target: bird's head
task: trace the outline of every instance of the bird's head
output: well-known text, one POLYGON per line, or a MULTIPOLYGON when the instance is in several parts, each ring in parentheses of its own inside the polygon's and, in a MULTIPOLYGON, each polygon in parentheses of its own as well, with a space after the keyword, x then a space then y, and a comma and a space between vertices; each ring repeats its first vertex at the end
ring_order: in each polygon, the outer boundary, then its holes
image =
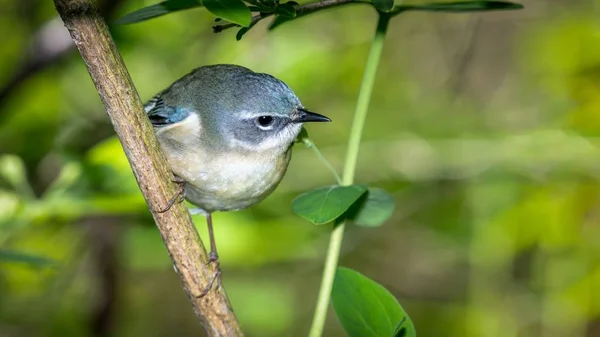
POLYGON ((218 134, 223 142, 234 148, 241 148, 251 151, 267 151, 279 148, 287 148, 297 137, 304 122, 329 122, 329 118, 305 109, 296 95, 285 83, 270 75, 253 72, 247 69, 236 66, 217 66, 221 73, 215 87, 220 88, 214 91, 223 93, 213 96, 212 114, 208 119, 206 123, 219 130, 218 134))
POLYGON ((166 131, 176 127, 178 134, 191 134, 199 136, 210 148, 224 150, 238 150, 246 152, 277 152, 288 148, 298 135, 304 122, 327 122, 329 118, 305 109, 296 95, 284 82, 270 75, 255 72, 243 67, 232 65, 215 65, 201 67, 188 74, 161 93, 147 105, 148 115, 155 126, 166 131))

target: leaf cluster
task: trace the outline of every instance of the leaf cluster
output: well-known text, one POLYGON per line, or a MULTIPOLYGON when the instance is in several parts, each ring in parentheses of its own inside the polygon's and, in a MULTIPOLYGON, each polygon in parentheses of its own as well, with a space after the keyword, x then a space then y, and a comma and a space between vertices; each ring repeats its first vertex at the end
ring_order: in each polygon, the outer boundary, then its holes
POLYGON ((116 21, 117 24, 128 24, 140 22, 175 12, 196 8, 205 8, 216 17, 215 21, 219 23, 213 27, 214 32, 220 32, 230 28, 239 27, 235 39, 240 40, 255 24, 264 19, 273 16, 274 18, 267 29, 271 30, 289 21, 326 9, 351 4, 367 4, 376 9, 379 13, 393 16, 410 11, 449 12, 453 13, 521 9, 522 5, 506 1, 465 1, 447 2, 407 5, 396 5, 394 0, 323 0, 302 5, 294 1, 266 0, 167 0, 157 4, 145 7, 125 15, 116 21), (227 23, 220 23, 227 20, 227 23))
POLYGON ((344 221, 350 221, 359 226, 368 227, 376 227, 381 225, 390 218, 395 207, 394 198, 389 193, 382 189, 370 187, 365 185, 357 184, 346 186, 341 185, 339 177, 331 165, 321 154, 314 143, 309 139, 307 131, 303 128, 296 142, 302 143, 307 147, 315 150, 317 155, 331 171, 339 184, 318 188, 300 195, 292 202, 292 210, 298 215, 316 225, 323 225, 331 222, 340 223, 344 221))

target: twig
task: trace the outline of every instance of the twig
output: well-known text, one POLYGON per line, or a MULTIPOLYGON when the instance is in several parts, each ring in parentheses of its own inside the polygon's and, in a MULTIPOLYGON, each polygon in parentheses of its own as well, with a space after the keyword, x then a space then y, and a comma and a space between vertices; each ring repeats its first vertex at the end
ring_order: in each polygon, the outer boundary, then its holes
MULTIPOLYGON (((300 5, 295 6, 297 16, 320 9, 338 6, 350 3, 365 3, 368 1, 358 0, 325 0, 321 1, 300 5)), ((260 21, 271 16, 275 15, 277 13, 261 13, 253 16, 250 25, 251 27, 260 21)), ((218 33, 228 29, 236 27, 241 27, 237 24, 230 23, 222 25, 217 25, 213 27, 213 32, 218 33)))
POLYGON ((171 174, 161 153, 151 125, 144 113, 140 99, 123 62, 108 31, 106 24, 100 15, 93 0, 54 0, 56 7, 84 61, 126 154, 143 195, 149 206, 157 226, 185 290, 193 305, 196 314, 200 319, 210 336, 243 336, 238 322, 231 308, 223 288, 209 292, 206 297, 198 297, 212 276, 212 272, 207 266, 207 254, 189 215, 183 203, 175 205, 167 212, 159 214, 156 210, 163 208, 175 191, 175 187, 171 182, 171 174))
POLYGON ((311 3, 310 3, 303 5, 297 6, 296 11, 297 13, 301 13, 311 11, 328 7, 332 7, 352 2, 361 2, 363 1, 347 0, 325 0, 317 2, 311 3))

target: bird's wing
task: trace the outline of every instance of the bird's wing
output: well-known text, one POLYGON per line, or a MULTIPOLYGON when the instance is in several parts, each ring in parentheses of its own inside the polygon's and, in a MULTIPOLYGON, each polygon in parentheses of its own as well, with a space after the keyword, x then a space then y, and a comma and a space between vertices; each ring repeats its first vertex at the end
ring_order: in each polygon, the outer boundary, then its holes
POLYGON ((146 103, 144 107, 147 114, 152 124, 157 127, 164 126, 176 123, 181 121, 188 117, 190 112, 189 110, 182 107, 171 106, 165 103, 161 96, 161 92, 146 103))

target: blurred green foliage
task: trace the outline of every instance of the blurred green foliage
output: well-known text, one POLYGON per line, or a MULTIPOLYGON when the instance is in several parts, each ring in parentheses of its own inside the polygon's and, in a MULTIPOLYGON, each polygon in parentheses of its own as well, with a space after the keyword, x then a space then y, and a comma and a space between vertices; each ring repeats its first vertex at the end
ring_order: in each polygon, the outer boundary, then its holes
MULTIPOLYGON (((558 1, 523 1, 526 11, 455 15, 416 13, 399 17, 390 27, 362 145, 357 181, 385 188, 395 196, 397 208, 386 224, 376 229, 351 228, 346 235, 341 263, 381 282, 403 304, 423 336, 597 336, 600 332, 600 263, 599 224, 600 114, 600 3, 594 0, 558 1)), ((26 76, 19 73, 27 60, 51 52, 52 47, 31 49, 38 35, 50 46, 59 46, 61 36, 39 34, 55 16, 51 1, 2 1, 0 28, 5 32, 0 65, 0 117, 0 253, 0 298, 0 336, 181 336, 202 334, 170 262, 83 64, 73 51, 26 76), (5 258, 18 253, 32 259, 5 258), (23 80, 11 86, 13 78, 21 76, 23 80)), ((339 171, 342 162, 348 130, 376 14, 358 5, 319 13, 267 33, 264 21, 237 42, 233 31, 212 33, 213 15, 196 8, 135 25, 110 27, 143 100, 148 98, 194 67, 214 63, 233 63, 275 75, 290 85, 309 109, 329 115, 335 122, 310 128, 311 137, 339 171)), ((301 192, 335 182, 310 150, 297 145, 287 176, 273 195, 251 210, 214 216, 225 284, 248 336, 304 336, 309 326, 319 282, 328 229, 311 225, 293 215, 290 201, 301 192)), ((131 0, 118 6, 113 18, 156 2, 131 0)), ((332 312, 324 336, 344 336, 332 312)), ((196 219, 201 236, 207 237, 202 218, 196 219)))

